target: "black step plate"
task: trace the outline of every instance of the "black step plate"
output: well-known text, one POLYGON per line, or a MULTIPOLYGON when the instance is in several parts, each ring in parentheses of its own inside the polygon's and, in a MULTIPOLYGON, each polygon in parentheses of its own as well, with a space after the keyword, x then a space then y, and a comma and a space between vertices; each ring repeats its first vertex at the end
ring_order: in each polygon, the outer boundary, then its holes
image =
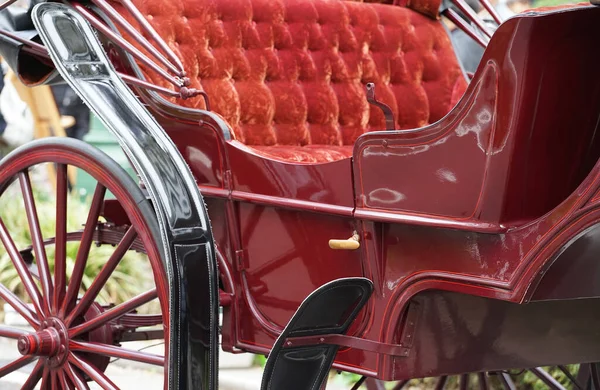
POLYGON ((331 345, 323 344, 283 348, 286 339, 292 337, 315 336, 329 334, 345 334, 356 317, 371 296, 373 289, 373 285, 371 281, 365 278, 343 278, 327 283, 316 290, 306 298, 276 341, 268 358, 263 376, 261 390, 316 390, 320 389, 332 365, 338 349, 338 345, 331 345))

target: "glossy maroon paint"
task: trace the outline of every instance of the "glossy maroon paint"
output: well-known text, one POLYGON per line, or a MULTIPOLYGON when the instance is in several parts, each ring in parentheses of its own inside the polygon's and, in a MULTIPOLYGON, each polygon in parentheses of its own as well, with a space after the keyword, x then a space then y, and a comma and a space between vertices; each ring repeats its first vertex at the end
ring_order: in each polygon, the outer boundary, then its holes
MULTIPOLYGON (((544 279, 545 272, 564 249, 576 242, 585 247, 586 232, 600 222, 600 142, 597 135, 600 112, 600 85, 596 69, 600 54, 595 48, 600 31, 600 9, 589 6, 542 14, 530 13, 511 18, 497 30, 463 99, 444 119, 420 130, 366 133, 356 141, 353 158, 322 164, 296 164, 268 159, 227 138, 228 129, 208 114, 178 107, 140 90, 188 161, 207 200, 219 254, 223 290, 232 297, 224 311, 223 346, 228 351, 268 352, 276 337, 306 295, 324 283, 345 276, 366 276, 375 282, 375 294, 349 334, 382 343, 398 343, 409 331, 404 320, 407 305, 426 290, 443 290, 474 296, 484 316, 487 310, 497 311, 494 321, 508 321, 518 328, 505 331, 499 345, 491 345, 489 352, 494 364, 481 366, 481 357, 468 359, 464 356, 486 356, 480 344, 494 339, 494 328, 484 329, 485 337, 456 331, 448 348, 475 348, 481 355, 444 354, 444 322, 425 307, 409 357, 394 357, 353 349, 341 349, 334 367, 389 380, 486 369, 507 368, 514 364, 553 364, 598 359, 587 347, 572 347, 569 353, 549 361, 520 347, 503 356, 501 349, 527 341, 528 323, 517 319, 529 315, 550 317, 565 304, 561 300, 598 295, 594 288, 552 290, 561 274, 544 279), (327 240, 349 238, 356 229, 362 239, 359 251, 333 251, 327 247, 327 240), (547 298, 557 301, 540 304, 518 305, 547 298)), ((459 311, 452 314, 452 321, 481 325, 463 302, 469 299, 457 298, 459 311)), ((561 318, 547 325, 563 331, 570 319, 561 318)), ((564 263, 579 256, 577 249, 564 253, 564 263)), ((592 247, 586 257, 590 259, 599 252, 592 247)), ((596 351, 600 340, 589 338, 596 351)))
POLYGON ((420 324, 415 331, 415 342, 409 356, 405 358, 396 358, 397 378, 426 377, 434 375, 451 375, 468 372, 492 371, 564 364, 564 362, 597 362, 600 357, 598 346, 600 339, 597 330, 600 320, 594 308, 598 306, 599 300, 584 300, 545 302, 522 305, 457 293, 437 291, 429 291, 417 295, 413 300, 421 306, 420 324))
POLYGON ((498 31, 488 48, 480 66, 464 97, 450 114, 435 124, 415 131, 365 134, 355 145, 355 178, 359 212, 381 211, 475 223, 497 225, 499 231, 504 226, 517 226, 540 217, 558 205, 581 183, 598 158, 600 145, 596 140, 600 87, 593 76, 598 54, 589 48, 597 31, 595 9, 591 8, 586 15, 577 11, 543 17, 523 17, 507 21, 498 31), (379 172, 394 166, 392 174, 382 178, 379 172))

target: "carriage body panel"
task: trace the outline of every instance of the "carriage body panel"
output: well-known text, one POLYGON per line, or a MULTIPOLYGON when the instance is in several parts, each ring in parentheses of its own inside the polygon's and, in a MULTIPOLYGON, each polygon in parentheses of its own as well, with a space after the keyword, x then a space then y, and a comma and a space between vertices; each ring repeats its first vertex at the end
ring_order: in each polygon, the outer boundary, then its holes
MULTIPOLYGON (((208 124, 208 119, 185 136, 170 120, 202 120, 202 113, 169 115, 170 103, 140 90, 140 95, 158 104, 154 113, 171 117, 163 122, 194 172, 214 172, 196 178, 207 203, 227 280, 224 290, 232 296, 232 304, 225 308, 223 347, 231 351, 244 350, 265 354, 305 296, 326 281, 348 276, 364 276, 374 281, 375 295, 349 331, 351 335, 383 343, 397 343, 407 335, 405 312, 410 302, 420 302, 420 293, 426 297, 419 311, 426 313, 413 336, 421 340, 407 358, 351 349, 339 352, 333 367, 395 381, 416 376, 509 368, 515 359, 533 365, 556 363, 543 358, 559 352, 553 346, 506 356, 492 350, 486 359, 471 359, 468 352, 480 344, 493 343, 497 335, 484 333, 478 338, 466 335, 465 330, 479 321, 468 316, 470 299, 459 294, 483 297, 479 304, 504 311, 495 319, 517 327, 503 333, 501 345, 523 342, 542 345, 548 333, 528 330, 527 314, 548 320, 546 331, 564 329, 568 324, 588 321, 579 316, 551 319, 563 302, 526 305, 529 300, 562 300, 598 296, 592 284, 558 290, 548 278, 535 296, 537 285, 556 257, 598 221, 595 211, 598 177, 596 136, 600 93, 592 71, 599 55, 589 50, 600 10, 591 8, 519 16, 503 24, 487 50, 482 64, 458 105, 436 123, 416 130, 369 132, 357 138, 352 157, 331 162, 297 163, 226 137, 230 129, 208 124), (450 291, 458 309, 451 321, 464 320, 468 325, 455 325, 457 345, 466 346, 450 359, 424 365, 425 356, 446 353, 425 337, 445 325, 431 315, 433 304, 447 293, 421 293, 427 290, 450 291), (361 235, 361 249, 353 252, 329 250, 327 239, 349 237, 355 229, 361 235), (198 142, 201 132, 213 134, 211 143, 198 142), (216 149, 220 158, 194 158, 191 154, 214 156, 216 149), (566 31, 554 29, 555 25, 567 26, 566 31)), ((591 350, 573 348, 571 358, 593 359, 591 350)), ((581 330, 582 339, 590 340, 589 331, 581 330)), ((586 258, 592 261, 594 250, 586 258)))
MULTIPOLYGON (((231 175, 218 190, 199 182, 201 189, 216 212, 213 222, 234 286, 236 304, 225 310, 235 312, 227 337, 232 347, 265 353, 304 296, 324 282, 346 276, 366 276, 376 284, 374 298, 352 329, 351 334, 380 342, 397 343, 405 327, 403 312, 416 294, 424 290, 446 290, 519 303, 527 302, 552 259, 584 230, 598 222, 592 214, 597 182, 597 145, 595 141, 598 91, 590 77, 597 55, 581 48, 590 46, 598 10, 591 8, 540 16, 523 16, 507 22, 497 33, 504 36, 489 47, 482 65, 461 101, 445 118, 421 130, 368 133, 358 138, 352 158, 329 163, 297 164, 261 154, 236 141, 224 141, 227 162, 224 176, 231 175), (327 239, 349 237, 354 229, 360 232, 363 244, 359 252, 332 252, 326 245, 327 239), (566 42, 572 42, 574 35, 579 46, 565 53, 566 42), (553 113, 553 119, 536 117, 536 110, 553 113), (567 34, 551 29, 557 24, 569 26, 567 34), (354 191, 349 190, 348 171, 354 173, 354 191), (576 109, 580 115, 573 121, 571 113, 576 109), (561 62, 547 60, 565 55, 561 62), (573 94, 560 94, 569 86, 573 94)), ((401 379, 438 372, 410 358, 385 356, 365 351, 352 350, 339 352, 335 366, 352 372, 367 373, 386 379, 401 379)), ((482 363, 455 357, 454 361, 470 361, 444 369, 446 373, 464 370, 506 368, 501 357, 482 363)), ((553 299, 571 299, 584 296, 598 297, 594 290, 579 283, 577 292, 554 293, 553 299)), ((531 312, 549 318, 557 307, 547 304, 531 312)), ((524 315, 516 310, 505 317, 525 328, 524 315)), ((479 340, 463 339, 456 342, 469 346, 494 340, 485 334, 479 340)), ((520 356, 531 364, 541 364, 546 353, 520 356)), ((545 339, 544 332, 527 333, 530 341, 545 339)), ((433 321, 425 319, 420 324, 426 329, 436 328, 433 321)), ((504 337, 517 341, 519 331, 504 337)), ((422 349, 413 356, 432 356, 422 349)))

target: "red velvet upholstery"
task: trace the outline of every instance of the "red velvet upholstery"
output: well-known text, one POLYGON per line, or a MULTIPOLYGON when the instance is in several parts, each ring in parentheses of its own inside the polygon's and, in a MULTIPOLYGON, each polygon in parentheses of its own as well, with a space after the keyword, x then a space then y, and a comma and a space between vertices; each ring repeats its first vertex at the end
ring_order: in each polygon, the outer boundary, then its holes
MULTIPOLYGON (((351 155, 351 148, 357 137, 368 131, 385 129, 384 118, 379 109, 368 104, 365 92, 365 83, 375 82, 377 98, 393 107, 398 129, 418 128, 438 120, 448 112, 462 95, 467 86, 445 29, 439 21, 400 6, 332 0, 137 0, 136 4, 181 58, 191 79, 192 87, 204 90, 210 95, 211 108, 229 123, 236 139, 249 146, 260 146, 257 151, 266 155, 307 162, 330 161, 351 155), (308 145, 312 148, 297 148, 308 145)), ((430 12, 440 0, 408 0, 430 12)), ((205 108, 202 98, 176 101, 183 106, 205 108)), ((147 76, 159 85, 170 86, 160 76, 148 71, 147 76)))

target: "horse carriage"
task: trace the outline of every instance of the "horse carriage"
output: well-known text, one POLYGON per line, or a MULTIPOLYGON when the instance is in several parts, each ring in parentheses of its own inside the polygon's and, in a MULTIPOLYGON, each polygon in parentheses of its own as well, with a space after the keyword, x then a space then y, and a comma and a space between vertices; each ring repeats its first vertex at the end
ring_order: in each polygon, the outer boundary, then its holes
POLYGON ((0 239, 18 276, 23 295, 0 283, 0 298, 24 319, 25 327, 0 326, 0 334, 20 355, 0 368, 0 378, 31 364, 22 389, 118 388, 107 369, 116 358, 162 367, 165 389, 218 389, 218 352, 268 354, 261 388, 277 390, 324 390, 330 369, 361 375, 353 387, 402 389, 411 378, 435 377, 434 388, 515 388, 514 377, 527 371, 550 389, 600 389, 600 316, 597 312, 600 294, 600 164, 600 84, 597 79, 600 8, 587 4, 532 10, 502 21, 487 0, 481 2, 498 27, 491 30, 463 1, 413 0, 382 4, 335 0, 70 0, 64 4, 37 0, 23 13, 7 7, 1 14, 0 53, 27 86, 67 82, 115 135, 137 174, 134 179, 108 155, 79 140, 56 138, 36 140, 15 150, 0 163, 0 191, 21 198, 30 234, 30 244, 21 247, 0 218, 0 239), (97 298, 127 252, 143 253, 153 282, 149 289, 122 302, 104 302, 97 298), (82 229, 67 229, 70 207, 68 170, 75 166, 98 181, 82 229), (43 163, 55 166, 53 235, 42 234, 30 171, 43 163), (465 74, 440 17, 448 18, 486 49, 475 74, 465 74), (114 249, 90 281, 85 269, 92 247, 113 245, 114 249), (134 340, 164 340, 163 354, 126 348, 134 340), (67 246, 78 245, 72 263, 67 264, 67 246), (152 314, 137 310, 154 302, 152 314))

